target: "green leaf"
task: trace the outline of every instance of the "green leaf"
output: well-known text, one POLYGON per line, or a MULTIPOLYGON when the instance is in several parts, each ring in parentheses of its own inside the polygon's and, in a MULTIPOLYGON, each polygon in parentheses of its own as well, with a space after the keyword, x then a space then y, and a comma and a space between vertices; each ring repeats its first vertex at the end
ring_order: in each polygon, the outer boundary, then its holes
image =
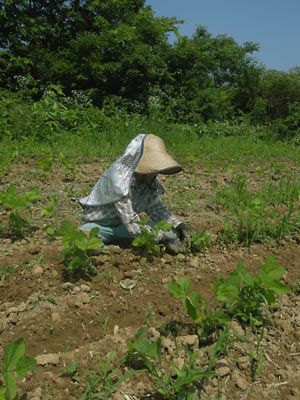
POLYGON ((4 379, 6 387, 5 400, 15 400, 17 393, 17 385, 15 376, 11 374, 4 374, 4 379))
POLYGON ((191 302, 195 308, 199 308, 202 304, 203 302, 201 297, 199 293, 195 292, 191 292, 193 293, 190 293, 189 298, 191 302))
POLYGON ((6 388, 4 386, 0 386, 0 400, 5 400, 5 396, 6 388))
POLYGON ((60 228, 57 233, 57 235, 62 237, 63 243, 74 242, 77 240, 79 241, 86 238, 85 234, 76 227, 75 225, 68 221, 63 221, 63 222, 60 228))
POLYGON ((175 372, 178 377, 182 376, 184 373, 185 372, 181 369, 175 364, 173 363, 175 362, 171 362, 171 367, 174 372, 175 372))
POLYGON ((88 250, 97 250, 101 247, 102 243, 102 242, 99 238, 93 237, 89 239, 87 243, 87 246, 86 246, 88 250))
POLYGON ((271 290, 275 293, 279 295, 280 294, 286 294, 290 292, 290 291, 289 287, 285 284, 281 282, 276 282, 272 281, 274 282, 270 282, 266 285, 267 289, 271 290))
POLYGON ((20 378, 24 378, 29 371, 33 371, 36 368, 37 364, 35 359, 31 357, 25 356, 23 356, 18 362, 17 364, 16 371, 18 377, 20 378))
POLYGON ((255 281, 255 277, 251 274, 246 271, 246 268, 244 264, 240 262, 237 265, 236 269, 236 273, 242 282, 247 285, 252 285, 255 281))
POLYGON ((181 301, 185 310, 190 317, 195 321, 197 320, 199 315, 198 312, 197 308, 194 306, 190 298, 188 297, 187 297, 181 301))
POLYGON ((30 202, 35 202, 41 200, 42 198, 41 194, 39 193, 39 189, 35 187, 33 188, 32 188, 27 192, 24 195, 25 199, 30 202))
POLYGON ((5 347, 3 357, 3 364, 4 372, 8 372, 13 371, 16 369, 19 359, 24 356, 25 352, 25 347, 24 340, 21 338, 11 343, 10 343, 5 347))
POLYGON ((263 284, 268 284, 268 282, 273 281, 280 280, 284 274, 286 270, 282 267, 278 265, 275 257, 269 257, 265 263, 260 265, 259 270, 259 276, 263 284))
POLYGON ((191 290, 191 283, 189 279, 185 278, 181 278, 176 281, 172 281, 168 283, 168 287, 171 294, 175 297, 181 299, 186 297, 191 290))
POLYGON ((239 293, 239 287, 231 284, 227 282, 217 281, 216 285, 215 286, 215 293, 217 297, 218 300, 222 302, 234 303, 238 299, 239 293))

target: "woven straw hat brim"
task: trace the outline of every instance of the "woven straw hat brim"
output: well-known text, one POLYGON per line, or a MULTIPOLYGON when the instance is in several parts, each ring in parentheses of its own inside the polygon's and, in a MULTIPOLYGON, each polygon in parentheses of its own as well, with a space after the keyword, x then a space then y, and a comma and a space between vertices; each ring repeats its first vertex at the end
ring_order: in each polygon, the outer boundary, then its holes
POLYGON ((182 169, 181 165, 170 156, 167 152, 163 140, 159 137, 155 135, 150 134, 145 137, 143 147, 143 153, 141 158, 135 170, 136 173, 145 174, 155 173, 168 174, 175 174, 181 171, 182 169))

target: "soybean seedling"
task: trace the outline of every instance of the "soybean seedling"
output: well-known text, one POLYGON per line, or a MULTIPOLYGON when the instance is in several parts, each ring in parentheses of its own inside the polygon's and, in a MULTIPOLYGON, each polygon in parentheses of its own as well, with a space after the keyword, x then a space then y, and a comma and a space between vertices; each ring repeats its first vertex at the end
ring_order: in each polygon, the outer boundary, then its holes
POLYGON ((61 254, 61 258, 66 268, 66 272, 74 275, 82 273, 88 275, 97 273, 93 260, 88 256, 94 251, 103 251, 103 241, 98 237, 98 228, 93 228, 87 235, 76 227, 75 225, 68 221, 64 221, 57 233, 57 235, 62 237, 62 241, 64 248, 61 254))
POLYGON ((143 221, 139 222, 140 226, 141 234, 133 240, 132 245, 138 249, 144 254, 149 256, 153 255, 158 256, 160 255, 163 247, 163 245, 159 243, 157 239, 161 231, 169 231, 172 229, 171 225, 166 222, 167 221, 162 220, 152 227, 147 226, 147 222, 143 221))
POLYGON ((33 188, 28 191, 24 193, 18 194, 15 185, 9 185, 6 191, 0 192, 0 206, 1 206, 10 211, 8 224, 5 228, 6 232, 15 239, 19 238, 23 238, 25 234, 30 228, 30 223, 22 216, 21 216, 20 212, 25 211, 30 211, 31 204, 41 199, 41 196, 37 188, 33 188))
POLYGON ((222 310, 218 309, 215 311, 210 310, 207 303, 203 301, 200 294, 192 290, 192 286, 190 280, 186 278, 180 278, 180 279, 169 282, 168 285, 169 292, 176 298, 181 300, 181 303, 185 311, 188 315, 195 323, 196 331, 199 337, 205 338, 214 331, 228 326, 230 322, 230 319, 222 310))
POLYGON ((215 288, 215 292, 218 300, 223 303, 228 313, 233 316, 236 316, 246 323, 251 323, 257 325, 262 325, 264 317, 264 310, 268 310, 275 302, 275 296, 279 294, 284 294, 289 292, 288 286, 280 281, 285 272, 284 268, 278 265, 275 257, 269 257, 266 262, 261 264, 257 276, 254 275, 247 271, 243 263, 238 263, 235 271, 226 278, 219 278, 216 283, 215 288))
POLYGON ((3 381, 2 385, 0 382, 0 400, 15 400, 17 396, 17 379, 24 379, 29 371, 33 371, 36 367, 36 362, 34 358, 25 355, 25 347, 24 340, 21 338, 5 346, 3 356, 0 374, 2 377, 3 381))
POLYGON ((210 246, 212 241, 211 237, 208 233, 203 230, 199 230, 193 234, 191 239, 190 248, 191 252, 198 252, 204 249, 205 248, 210 246))

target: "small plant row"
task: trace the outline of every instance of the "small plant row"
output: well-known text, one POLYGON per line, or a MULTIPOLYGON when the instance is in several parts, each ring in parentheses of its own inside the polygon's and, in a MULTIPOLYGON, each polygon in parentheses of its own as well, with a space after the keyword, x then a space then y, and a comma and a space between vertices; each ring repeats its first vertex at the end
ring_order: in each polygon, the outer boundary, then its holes
POLYGON ((254 380, 263 367, 264 354, 260 346, 264 336, 264 327, 268 320, 277 295, 288 293, 290 288, 281 281, 286 270, 278 265, 274 257, 270 257, 260 265, 257 275, 250 273, 242 262, 238 264, 235 271, 231 273, 225 278, 219 278, 216 282, 214 289, 215 295, 215 305, 206 303, 201 297, 200 293, 193 291, 191 282, 187 277, 172 281, 168 284, 169 291, 175 298, 180 300, 183 308, 187 315, 193 322, 192 332, 189 324, 189 332, 198 336, 200 346, 207 343, 211 344, 208 356, 204 359, 200 348, 192 350, 186 347, 181 347, 174 338, 175 352, 171 357, 163 352, 163 344, 160 336, 154 340, 149 338, 146 329, 141 328, 129 343, 125 363, 116 368, 109 367, 114 358, 114 353, 110 354, 105 364, 99 362, 99 371, 89 375, 89 382, 85 392, 79 400, 88 400, 99 396, 104 399, 109 399, 123 381, 136 373, 148 374, 156 393, 164 400, 199 400, 201 384, 206 380, 216 376, 215 368, 219 357, 224 356, 237 340, 252 341, 249 336, 235 334, 231 328, 233 320, 238 320, 244 327, 248 326, 251 332, 255 333, 255 339, 252 344, 254 349, 249 356, 251 360, 251 375, 254 380), (126 374, 122 376, 121 369, 122 365, 130 368, 126 374))
MULTIPOLYGON (((281 188, 279 195, 269 184, 267 192, 270 196, 254 194, 248 190, 245 177, 238 177, 233 183, 232 187, 226 187, 218 192, 215 199, 217 203, 229 211, 230 215, 225 220, 223 230, 218 233, 217 241, 223 243, 241 242, 249 246, 255 242, 262 242, 268 238, 272 238, 279 241, 286 236, 300 231, 300 190, 298 185, 287 182, 279 184, 281 188), (277 212, 274 208, 270 209, 270 204, 277 204, 281 201, 284 205, 284 212, 277 212), (284 197, 284 188, 286 192, 284 197)), ((32 214, 32 204, 43 199, 37 188, 33 188, 23 193, 18 193, 15 185, 9 185, 6 191, 0 192, 0 206, 9 212, 7 223, 0 226, 0 235, 10 237, 15 240, 23 238, 34 229, 24 215, 32 214)), ((143 251, 147 254, 158 255, 163 251, 164 246, 156 241, 160 231, 167 231, 172 229, 165 221, 161 221, 149 230, 145 222, 141 222, 141 235, 133 241, 133 246, 143 251)), ((192 235, 191 242, 187 248, 187 252, 197 252, 213 244, 212 240, 209 234, 202 229, 192 235)), ((46 218, 53 217, 58 207, 58 199, 54 196, 50 196, 48 203, 41 210, 41 217, 46 218)), ((55 231, 51 225, 47 225, 45 229, 50 235, 54 235, 55 231)))
MULTIPOLYGON (((284 268, 278 265, 273 256, 260 265, 257 275, 250 273, 242 262, 238 264, 235 271, 224 278, 217 279, 214 289, 215 297, 215 305, 206 303, 198 292, 193 291, 190 279, 182 278, 169 282, 168 287, 170 294, 180 301, 184 310, 193 323, 192 330, 189 323, 189 332, 198 336, 200 346, 204 343, 212 343, 208 356, 204 360, 200 350, 182 347, 174 341, 176 348, 173 356, 168 356, 162 351, 163 347, 161 336, 154 340, 149 339, 146 329, 141 328, 128 344, 128 350, 125 361, 116 366, 116 354, 111 352, 106 361, 99 360, 99 371, 88 374, 88 382, 85 392, 79 400, 88 400, 96 398, 110 399, 112 394, 117 391, 122 382, 140 373, 148 374, 150 379, 161 399, 170 400, 199 400, 201 382, 216 376, 215 368, 219 356, 224 356, 236 340, 250 341, 246 336, 242 337, 232 332, 231 327, 232 320, 239 320, 242 325, 247 326, 256 333, 255 355, 249 355, 252 359, 252 377, 255 378, 262 368, 264 356, 260 346, 264 333, 264 326, 269 317, 277 295, 288 293, 289 287, 281 281, 285 272, 284 268), (122 375, 121 368, 127 365, 127 372, 122 375)), ((15 400, 17 396, 17 380, 23 378, 37 366, 33 358, 25 356, 25 346, 22 338, 8 344, 4 349, 2 365, 0 369, 0 400, 15 400)), ((90 237, 77 235, 72 224, 64 223, 61 229, 68 250, 75 245, 78 250, 87 251, 95 248, 98 242, 94 241, 94 230, 90 237)), ((74 381, 78 382, 77 365, 74 361, 71 366, 65 369, 65 373, 74 381)), ((77 264, 77 260, 69 257, 67 250, 65 256, 72 266, 77 264)), ((77 257, 81 259, 82 253, 77 257)))

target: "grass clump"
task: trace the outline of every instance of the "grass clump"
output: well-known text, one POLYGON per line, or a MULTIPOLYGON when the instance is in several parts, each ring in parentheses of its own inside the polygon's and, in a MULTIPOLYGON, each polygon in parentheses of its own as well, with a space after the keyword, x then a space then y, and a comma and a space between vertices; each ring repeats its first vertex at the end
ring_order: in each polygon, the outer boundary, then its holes
POLYGON ((218 241, 225 243, 238 242, 246 244, 248 246, 256 242, 262 242, 269 238, 279 241, 289 234, 295 233, 300 231, 300 218, 298 202, 300 193, 297 181, 293 183, 289 180, 281 180, 277 192, 273 185, 269 184, 261 191, 252 191, 247 187, 246 177, 238 176, 231 185, 220 190, 215 197, 216 202, 229 212, 229 216, 226 217, 223 231, 218 233, 218 241))

